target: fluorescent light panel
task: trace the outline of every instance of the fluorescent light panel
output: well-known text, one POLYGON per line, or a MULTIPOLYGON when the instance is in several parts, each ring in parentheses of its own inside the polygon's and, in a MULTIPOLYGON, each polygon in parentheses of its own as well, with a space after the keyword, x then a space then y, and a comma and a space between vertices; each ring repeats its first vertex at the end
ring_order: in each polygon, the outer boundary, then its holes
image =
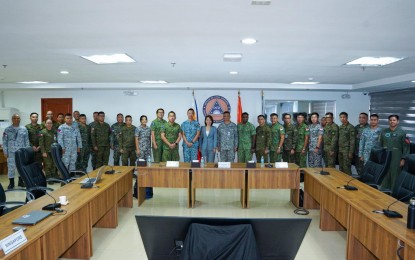
POLYGON ((242 58, 242 53, 224 53, 223 58, 225 62, 240 62, 242 58))
POLYGON ((108 55, 97 55, 85 56, 81 56, 81 57, 97 64, 106 64, 125 63, 132 63, 136 61, 130 57, 126 54, 110 54, 108 55))
POLYGON ((18 82, 16 83, 25 84, 46 84, 49 82, 39 81, 21 81, 23 82, 18 82))
POLYGON ((250 38, 245 38, 247 39, 242 39, 241 42, 242 43, 246 45, 251 45, 256 43, 257 41, 256 39, 250 38))
POLYGON ((230 71, 229 74, 233 75, 237 75, 239 73, 236 71, 230 71))
POLYGON ((166 84, 167 82, 163 80, 143 80, 145 81, 140 81, 140 83, 149 84, 166 84))
POLYGON ((320 83, 321 82, 313 82, 310 81, 306 82, 292 82, 289 84, 298 85, 312 85, 320 83))
POLYGON ((396 57, 362 57, 355 60, 346 63, 346 65, 350 65, 369 66, 383 66, 387 65, 400 61, 404 59, 403 57, 398 58, 396 57))

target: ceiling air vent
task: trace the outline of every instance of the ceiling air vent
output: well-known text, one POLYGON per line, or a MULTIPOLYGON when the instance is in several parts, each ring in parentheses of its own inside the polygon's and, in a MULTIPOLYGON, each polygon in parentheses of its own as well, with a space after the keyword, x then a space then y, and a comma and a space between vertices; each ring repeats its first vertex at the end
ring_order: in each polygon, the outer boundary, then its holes
POLYGON ((269 0, 270 1, 263 0, 265 1, 255 1, 255 0, 251 2, 251 5, 270 5, 271 3, 271 1, 269 0))

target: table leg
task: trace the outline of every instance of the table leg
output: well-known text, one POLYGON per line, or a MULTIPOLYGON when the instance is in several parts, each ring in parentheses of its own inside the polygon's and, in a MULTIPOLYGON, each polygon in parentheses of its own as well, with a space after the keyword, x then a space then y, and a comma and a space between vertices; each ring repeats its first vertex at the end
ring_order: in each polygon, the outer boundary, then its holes
POLYGON ((137 184, 137 192, 138 206, 142 206, 140 205, 145 201, 146 195, 146 188, 144 187, 139 187, 137 184))

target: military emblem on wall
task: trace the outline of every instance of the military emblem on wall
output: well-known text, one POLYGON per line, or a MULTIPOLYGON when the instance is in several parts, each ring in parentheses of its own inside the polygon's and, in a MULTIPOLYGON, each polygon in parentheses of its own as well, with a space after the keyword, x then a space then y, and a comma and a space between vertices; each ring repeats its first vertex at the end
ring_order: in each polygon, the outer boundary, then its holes
POLYGON ((203 107, 203 112, 204 116, 210 115, 213 117, 214 123, 219 123, 223 122, 223 112, 227 111, 231 112, 231 108, 230 104, 227 99, 221 96, 215 95, 217 96, 212 96, 210 97, 204 102, 203 107))

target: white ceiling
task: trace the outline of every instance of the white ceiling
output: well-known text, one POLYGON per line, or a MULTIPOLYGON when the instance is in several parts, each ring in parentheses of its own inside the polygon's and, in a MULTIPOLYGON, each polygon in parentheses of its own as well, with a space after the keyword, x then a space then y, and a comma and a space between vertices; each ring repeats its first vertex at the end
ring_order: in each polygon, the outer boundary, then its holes
POLYGON ((73 0, 69 1, 57 0, 22 0, 16 1, 0 0, 0 65, 6 64, 6 68, 0 67, 0 88, 6 89, 20 87, 16 82, 38 80, 56 84, 67 83, 136 83, 142 80, 165 80, 173 84, 197 82, 216 83, 276 83, 288 89, 292 86, 286 84, 295 81, 307 81, 312 78, 326 88, 335 90, 339 88, 363 91, 374 91, 415 86, 410 80, 415 80, 415 0, 350 0, 344 1, 322 0, 273 0, 269 6, 253 6, 249 0, 149 0, 99 1, 73 0), (388 56, 407 57, 402 61, 388 66, 372 68, 348 67, 341 65, 362 56, 388 56), (130 64, 96 65, 80 57, 84 55, 118 53, 126 52, 138 62, 130 64), (241 62, 223 62, 223 54, 228 52, 244 54, 241 62), (241 44, 240 40, 247 37, 256 38, 259 43, 249 46, 241 44), (229 75, 231 70, 239 71, 239 75, 229 75), (70 71, 68 75, 59 74, 61 70, 70 71))

